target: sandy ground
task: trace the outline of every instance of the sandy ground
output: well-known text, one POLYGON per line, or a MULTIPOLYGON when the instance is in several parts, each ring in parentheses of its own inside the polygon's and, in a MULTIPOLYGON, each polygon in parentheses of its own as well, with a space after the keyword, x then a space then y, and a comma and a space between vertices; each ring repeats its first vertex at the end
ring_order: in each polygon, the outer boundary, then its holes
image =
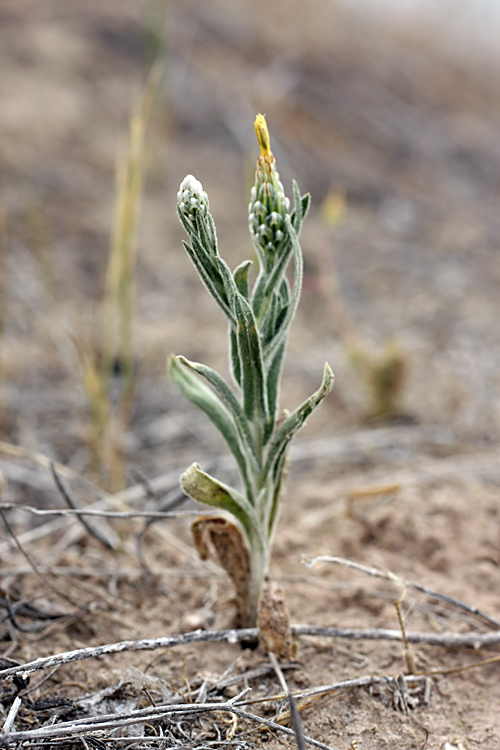
MULTIPOLYGON (((178 397, 165 374, 165 356, 170 350, 226 371, 225 321, 203 290, 180 244, 182 232, 175 215, 175 194, 185 173, 194 173, 208 191, 224 257, 233 268, 250 253, 246 212, 256 150, 252 124, 256 111, 266 112, 281 175, 289 192, 292 178, 312 193, 313 207, 303 232, 306 273, 303 296, 290 343, 282 394, 282 405, 291 409, 317 387, 326 358, 337 375, 334 391, 297 440, 275 549, 273 574, 284 590, 293 623, 342 628, 399 629, 395 603, 399 597, 407 633, 487 633, 500 627, 478 615, 406 587, 327 562, 308 569, 302 559, 324 554, 342 557, 422 585, 500 620, 498 419, 500 404, 498 329, 500 144, 496 80, 449 62, 410 30, 378 36, 326 3, 204 2, 138 3, 132 0, 63 3, 4 0, 0 9, 0 203, 2 211, 1 337, 3 437, 6 441, 53 458, 99 485, 88 451, 88 408, 72 340, 87 336, 103 285, 113 213, 115 159, 125 141, 129 117, 160 39, 165 72, 148 133, 146 183, 138 246, 135 325, 137 388, 130 429, 124 437, 128 485, 135 485, 134 469, 174 490, 178 473, 193 461, 218 463, 224 449, 212 428, 178 397), (384 424, 370 418, 368 397, 339 336, 339 322, 321 295, 322 281, 335 268, 343 304, 367 350, 379 351, 396 339, 407 366, 398 419, 384 424), (345 196, 346 208, 339 225, 330 225, 321 209, 328 195, 345 196)), ((232 615, 230 586, 215 563, 201 564, 191 546, 188 522, 178 519, 149 526, 142 547, 150 573, 147 577, 136 554, 137 520, 105 525, 122 539, 120 554, 110 554, 73 521, 52 529, 18 509, 7 514, 28 555, 44 569, 44 587, 5 533, 2 543, 2 597, 31 602, 38 611, 21 610, 14 622, 2 608, 4 656, 21 662, 70 649, 123 640, 229 627, 232 615), (84 614, 47 625, 40 612, 72 612, 84 605, 84 614)), ((500 748, 498 648, 450 648, 422 643, 411 646, 417 679, 402 700, 395 680, 408 669, 400 642, 300 637, 297 663, 285 673, 294 692, 366 676, 388 676, 387 681, 338 691, 300 705, 306 734, 336 748, 432 748, 500 748)), ((159 652, 128 653, 62 666, 30 699, 65 697, 78 702, 66 711, 83 712, 83 695, 126 680, 107 709, 148 705, 140 684, 148 673, 154 699, 173 688, 186 696, 206 679, 214 683, 233 663, 233 676, 269 663, 264 653, 226 643, 193 645, 159 652)), ((63 507, 48 472, 33 462, 1 454, 0 466, 7 480, 3 501, 46 508, 63 507)), ((224 723, 199 719, 189 741, 177 727, 170 738, 178 743, 232 742, 245 749, 278 741, 240 720, 233 737, 224 723)), ((273 718, 280 707, 268 698, 281 690, 271 670, 248 682, 264 716, 273 718)), ((15 726, 19 730, 44 720, 25 702, 15 726)), ((82 505, 94 500, 80 483, 70 485, 82 505)), ((1 703, 7 713, 14 689, 8 683, 1 703)), ((150 500, 134 504, 151 510, 150 500)))

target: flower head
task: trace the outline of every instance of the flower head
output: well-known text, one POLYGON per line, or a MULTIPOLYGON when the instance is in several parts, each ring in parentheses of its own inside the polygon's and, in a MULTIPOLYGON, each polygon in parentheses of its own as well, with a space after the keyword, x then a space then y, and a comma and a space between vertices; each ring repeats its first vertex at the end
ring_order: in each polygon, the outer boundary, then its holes
POLYGON ((179 209, 186 219, 194 223, 197 212, 207 213, 209 205, 208 197, 201 184, 193 175, 187 175, 182 182, 177 196, 178 205, 179 209))
POLYGON ((255 121, 255 130, 261 153, 258 159, 254 186, 251 192, 251 201, 249 207, 249 228, 256 244, 264 256, 272 260, 275 253, 280 250, 286 238, 286 223, 285 218, 289 212, 289 199, 285 196, 284 189, 275 166, 276 162, 270 147, 270 139, 265 117, 259 113, 255 121))

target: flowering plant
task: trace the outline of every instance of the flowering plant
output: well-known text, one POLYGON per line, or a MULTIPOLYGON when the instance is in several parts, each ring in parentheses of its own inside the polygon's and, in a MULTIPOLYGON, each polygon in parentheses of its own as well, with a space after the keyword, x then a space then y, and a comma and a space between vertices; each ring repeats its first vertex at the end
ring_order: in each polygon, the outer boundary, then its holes
POLYGON ((333 373, 326 363, 320 388, 292 413, 278 417, 279 386, 288 334, 298 303, 302 285, 303 263, 299 234, 310 203, 310 194, 301 196, 295 181, 293 185, 294 207, 292 211, 276 169, 264 116, 257 115, 255 129, 260 151, 249 209, 249 228, 258 261, 258 275, 250 286, 249 273, 253 261, 247 259, 232 272, 219 254, 215 224, 209 210, 209 200, 199 181, 189 174, 183 181, 178 192, 178 216, 190 239, 184 246, 204 284, 229 320, 231 370, 237 387, 236 391, 216 372, 205 365, 189 361, 183 357, 170 356, 169 371, 172 379, 183 395, 207 415, 224 438, 238 466, 242 487, 238 489, 226 485, 203 471, 198 464, 194 464, 181 476, 181 485, 186 494, 199 502, 226 511, 224 518, 209 516, 197 520, 193 527, 195 541, 202 556, 207 556, 209 538, 236 586, 238 613, 237 624, 242 627, 255 625, 263 583, 268 573, 270 552, 283 490, 287 451, 290 442, 312 411, 321 403, 333 386, 333 373), (293 274, 290 282, 285 272, 293 258, 293 274))

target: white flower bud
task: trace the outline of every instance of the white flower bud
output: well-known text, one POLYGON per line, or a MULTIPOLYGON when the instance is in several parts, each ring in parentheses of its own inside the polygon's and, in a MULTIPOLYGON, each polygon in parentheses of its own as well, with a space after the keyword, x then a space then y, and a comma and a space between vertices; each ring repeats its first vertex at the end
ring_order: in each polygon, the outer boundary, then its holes
POLYGON ((195 224, 195 217, 198 212, 207 213, 209 204, 208 197, 199 181, 192 175, 187 175, 181 183, 179 192, 177 194, 178 205, 179 209, 191 223, 195 224))

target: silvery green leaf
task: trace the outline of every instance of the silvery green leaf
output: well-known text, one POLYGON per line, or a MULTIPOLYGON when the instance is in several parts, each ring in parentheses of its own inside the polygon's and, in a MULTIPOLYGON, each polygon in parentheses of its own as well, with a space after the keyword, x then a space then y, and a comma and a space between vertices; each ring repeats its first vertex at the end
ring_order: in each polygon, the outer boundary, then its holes
POLYGON ((218 246, 216 228, 212 215, 208 213, 207 217, 213 244, 212 245, 214 254, 218 256, 218 246))
POLYGON ((298 235, 299 234, 303 219, 302 214, 302 202, 298 186, 295 180, 293 180, 294 211, 295 215, 293 219, 292 218, 293 225, 298 235))
POLYGON ((247 260, 238 265, 233 273, 233 277, 236 285, 240 293, 248 300, 249 298, 249 288, 248 277, 250 269, 252 265, 252 260, 247 260))
POLYGON ((269 414, 269 420, 264 438, 265 443, 272 433, 274 426, 278 401, 281 373, 285 351, 285 344, 283 343, 277 350, 271 363, 267 375, 267 394, 269 414))
POLYGON ((229 319, 233 318, 232 310, 228 306, 224 283, 212 261, 206 254, 199 251, 200 247, 199 241, 195 235, 192 236, 193 248, 183 240, 182 242, 185 249, 192 261, 203 283, 211 295, 216 301, 229 319))
POLYGON ((215 371, 209 367, 200 363, 192 362, 181 356, 176 359, 183 365, 196 372, 207 380, 207 381, 214 389, 231 414, 243 445, 245 454, 252 460, 254 467, 258 472, 258 463, 248 421, 238 400, 226 381, 215 371))
POLYGON ((202 383, 196 375, 182 362, 181 358, 170 355, 168 362, 168 368, 171 379, 185 398, 207 415, 223 437, 236 461, 247 491, 251 494, 251 487, 248 475, 246 460, 240 445, 240 439, 232 415, 212 390, 202 383))
POLYGON ((258 320, 262 318, 261 312, 264 299, 264 293, 267 277, 262 266, 254 286, 252 296, 252 308, 255 316, 258 320))
POLYGON ((180 479, 181 487, 186 494, 198 502, 227 511, 241 523, 248 537, 252 537, 254 531, 260 536, 259 522, 254 508, 244 496, 235 489, 224 484, 203 471, 199 465, 194 462, 182 475, 180 479))
POLYGON ((263 347, 271 341, 274 336, 275 332, 277 318, 281 308, 281 301, 279 295, 275 292, 273 294, 265 316, 260 326, 260 330, 261 342, 263 347))
POLYGON ((268 417, 265 390, 265 378, 260 339, 255 318, 249 303, 241 294, 237 293, 234 300, 234 310, 237 321, 237 330, 238 348, 241 365, 241 373, 244 411, 249 419, 259 418, 265 423, 268 417))
MULTIPOLYGON (((295 208, 292 212, 291 216, 291 220, 296 232, 299 236, 302 225, 307 214, 310 206, 311 197, 309 193, 308 193, 301 197, 299 195, 300 201, 300 224, 297 217, 297 212, 295 208)), ((297 197, 294 189, 294 201, 297 201, 297 197)), ((295 188, 295 182, 294 185, 295 188)))
POLYGON ((279 464, 278 470, 274 472, 274 485, 271 506, 269 512, 269 516, 267 520, 267 535, 268 539, 271 539, 276 522, 279 508, 283 485, 286 481, 286 477, 287 473, 286 469, 288 458, 286 448, 282 454, 279 464))
POLYGON ((231 365, 231 372, 236 383, 241 387, 241 364, 239 355, 236 329, 231 324, 229 332, 230 355, 231 365))
MULTIPOLYGON (((275 290, 279 288, 293 251, 293 246, 290 240, 284 245, 271 274, 267 277, 264 292, 264 297, 269 298, 275 290)), ((288 218, 287 216, 287 221, 291 221, 288 218)))
POLYGON ((288 306, 285 317, 276 336, 263 349, 265 361, 268 362, 282 343, 286 340, 289 330, 292 321, 299 302, 302 285, 303 273, 303 261, 301 248, 294 228, 289 217, 287 215, 286 223, 289 234, 294 257, 294 279, 290 303, 288 306))
POLYGON ((235 322, 234 316, 232 312, 234 295, 238 294, 238 290, 235 281, 228 265, 223 259, 217 257, 216 261, 217 263, 217 269, 223 282, 225 295, 228 305, 231 310, 230 321, 235 322))
POLYGON ((212 279, 219 291, 219 295, 227 301, 227 296, 225 293, 225 285, 219 267, 219 260, 218 256, 213 255, 210 248, 207 248, 198 235, 194 234, 191 238, 192 243, 193 253, 198 263, 212 279))
POLYGON ((177 215, 183 227, 188 235, 191 236, 195 231, 194 227, 186 217, 183 212, 177 204, 177 215))
POLYGON ((332 371, 327 362, 325 365, 322 383, 319 389, 291 414, 285 420, 279 428, 271 442, 271 446, 265 468, 265 475, 274 470, 276 465, 282 456, 289 442, 303 425, 308 417, 312 412, 324 399, 332 389, 334 381, 334 376, 332 371))
POLYGON ((209 213, 203 215, 200 211, 196 216, 196 224, 197 234, 201 243, 208 252, 213 255, 216 255, 216 244, 212 235, 212 227, 214 227, 213 220, 210 224, 208 221, 208 217, 212 218, 209 213))
POLYGON ((301 197, 302 209, 302 224, 308 213, 311 201, 311 197, 310 193, 307 193, 301 197))

